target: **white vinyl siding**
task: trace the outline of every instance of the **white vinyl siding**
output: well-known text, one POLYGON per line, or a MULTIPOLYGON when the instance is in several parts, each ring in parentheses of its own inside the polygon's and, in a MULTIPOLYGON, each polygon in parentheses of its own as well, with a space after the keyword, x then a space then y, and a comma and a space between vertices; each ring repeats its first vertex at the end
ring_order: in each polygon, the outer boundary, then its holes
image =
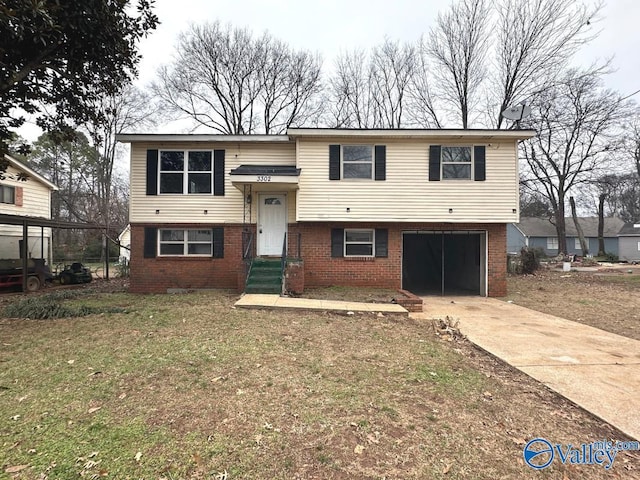
MULTIPOLYGON (((15 179, 17 175, 20 171, 11 165, 7 168, 6 177, 1 184, 15 188, 22 187, 23 195, 22 206, 15 205, 15 203, 0 203, 0 213, 13 215, 51 218, 51 191, 48 186, 40 182, 37 178, 31 177, 26 181, 20 181, 15 179)), ((43 234, 46 239, 51 237, 51 228, 29 227, 28 234, 33 241, 29 240, 29 250, 34 257, 40 257, 40 248, 33 243, 37 238, 39 246, 39 239, 43 234)), ((5 235, 13 237, 22 237, 22 226, 18 225, 0 225, 0 236, 5 235)), ((47 253, 47 249, 45 249, 45 256, 47 253)))
MULTIPOLYGON (((131 144, 130 187, 130 223, 238 223, 242 223, 245 206, 242 192, 232 185, 229 176, 229 171, 241 165, 295 165, 296 154, 294 143, 271 144, 259 141, 254 144, 240 143, 201 142, 197 143, 173 143, 169 142, 141 143, 131 144), (183 195, 178 198, 174 195, 146 195, 146 161, 147 149, 188 151, 225 150, 225 196, 203 195, 183 195)), ((288 222, 295 222, 295 191, 286 191, 289 210, 288 222)), ((252 205, 252 223, 256 222, 256 200, 252 205)), ((253 198, 257 200, 256 188, 253 189, 253 198)))
POLYGON ((429 145, 456 145, 449 137, 428 139, 400 139, 378 138, 366 139, 374 145, 386 145, 386 182, 346 182, 329 180, 329 145, 346 143, 348 139, 298 139, 298 166, 301 172, 297 201, 297 221, 368 221, 476 223, 495 222, 506 223, 518 221, 519 192, 518 187, 518 164, 515 140, 465 140, 460 146, 477 145, 486 145, 486 181, 429 181, 429 145))

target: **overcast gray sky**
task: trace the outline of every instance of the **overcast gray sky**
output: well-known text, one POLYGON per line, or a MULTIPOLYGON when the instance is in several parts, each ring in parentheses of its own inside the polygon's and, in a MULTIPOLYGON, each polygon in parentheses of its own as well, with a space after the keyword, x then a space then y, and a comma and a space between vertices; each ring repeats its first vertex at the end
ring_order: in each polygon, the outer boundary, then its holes
MULTIPOLYGON (((257 35, 267 30, 275 37, 285 41, 295 48, 301 48, 321 52, 326 70, 330 69, 336 56, 342 51, 357 48, 369 48, 383 41, 385 36, 392 40, 415 41, 433 25, 438 12, 447 8, 451 2, 447 0, 314 0, 155 0, 155 10, 161 23, 152 34, 140 43, 142 57, 138 86, 144 87, 153 81, 158 67, 170 61, 178 35, 192 23, 218 20, 237 26, 248 27, 257 35)), ((587 64, 613 56, 613 66, 618 70, 607 78, 608 86, 627 96, 640 89, 640 27, 640 2, 636 0, 610 0, 601 11, 602 20, 596 25, 602 33, 576 57, 577 64, 587 64)), ((41 132, 32 122, 20 129, 20 134, 29 140, 34 141, 41 132)), ((156 127, 159 132, 177 132, 185 128, 170 123, 156 127)), ((640 93, 632 98, 640 101, 640 93)))
MULTIPOLYGON (((142 56, 140 86, 152 81, 158 66, 169 61, 178 35, 189 23, 220 20, 238 26, 247 26, 257 35, 267 30, 274 36, 289 43, 293 47, 318 51, 322 54, 326 68, 330 66, 339 52, 357 47, 368 48, 381 42, 386 36, 392 40, 415 41, 433 25, 438 12, 447 8, 451 2, 447 0, 319 0, 156 0, 156 12, 161 22, 158 29, 140 45, 142 56)), ((613 64, 618 71, 609 77, 608 85, 627 95, 640 89, 640 63, 638 50, 640 46, 640 3, 636 0, 609 0, 602 12, 602 20, 596 25, 602 30, 599 37, 576 58, 579 63, 587 64, 593 61, 614 56, 613 64)))

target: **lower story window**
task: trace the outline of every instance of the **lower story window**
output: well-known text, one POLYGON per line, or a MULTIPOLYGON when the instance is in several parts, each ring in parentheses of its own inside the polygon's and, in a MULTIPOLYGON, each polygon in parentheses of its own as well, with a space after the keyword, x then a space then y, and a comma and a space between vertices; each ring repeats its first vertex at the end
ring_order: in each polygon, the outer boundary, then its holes
POLYGON ((558 238, 556 237, 547 237, 547 249, 552 250, 557 250, 558 248, 558 238))
POLYGON ((369 229, 365 230, 361 229, 344 229, 344 257, 353 256, 374 256, 374 230, 369 229))
POLYGON ((213 252, 213 237, 212 230, 188 229, 161 229, 159 233, 159 255, 187 256, 192 255, 211 256, 213 252))

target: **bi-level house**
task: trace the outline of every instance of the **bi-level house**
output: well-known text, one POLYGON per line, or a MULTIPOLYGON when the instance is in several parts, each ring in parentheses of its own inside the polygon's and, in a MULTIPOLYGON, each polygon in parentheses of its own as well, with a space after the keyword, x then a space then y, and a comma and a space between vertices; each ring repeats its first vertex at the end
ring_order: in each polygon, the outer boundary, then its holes
POLYGON ((506 225, 519 220, 517 142, 534 135, 530 130, 386 130, 290 128, 285 135, 120 134, 118 140, 131 143, 131 283, 132 292, 163 292, 176 288, 244 288, 246 277, 268 258, 293 258, 297 268, 295 290, 301 290, 301 279, 305 286, 356 285, 401 288, 420 293, 502 296, 506 294, 506 225))

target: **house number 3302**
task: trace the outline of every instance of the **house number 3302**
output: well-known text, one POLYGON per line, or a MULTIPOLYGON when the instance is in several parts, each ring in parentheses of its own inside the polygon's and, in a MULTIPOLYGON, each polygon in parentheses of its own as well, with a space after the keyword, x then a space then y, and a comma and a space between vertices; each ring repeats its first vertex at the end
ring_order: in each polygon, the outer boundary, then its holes
POLYGON ((271 182, 271 176, 265 175, 258 175, 257 177, 257 181, 260 182, 271 182))

